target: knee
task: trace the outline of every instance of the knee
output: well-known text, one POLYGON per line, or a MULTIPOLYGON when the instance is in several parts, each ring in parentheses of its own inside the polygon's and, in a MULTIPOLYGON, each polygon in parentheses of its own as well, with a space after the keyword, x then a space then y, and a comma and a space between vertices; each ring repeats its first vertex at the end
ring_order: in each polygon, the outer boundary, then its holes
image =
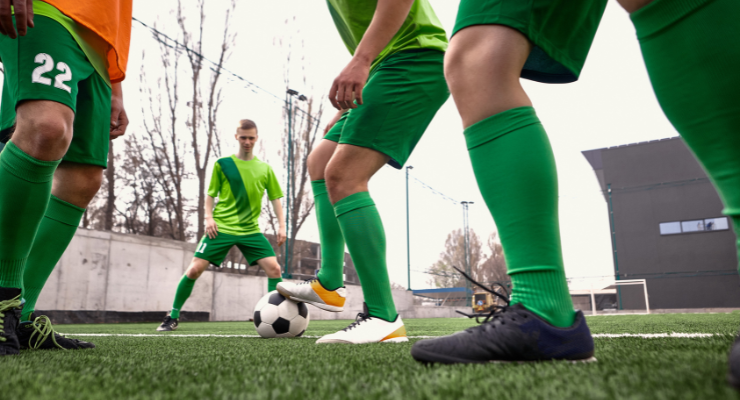
POLYGON ((276 259, 275 261, 268 264, 265 269, 265 273, 270 277, 276 278, 281 276, 281 270, 280 266, 277 262, 276 259))
POLYGON ((322 179, 324 178, 324 172, 325 166, 321 159, 317 156, 315 152, 311 152, 307 158, 307 165, 310 178, 312 181, 322 179))
POLYGON ((207 261, 195 258, 191 263, 187 270, 185 275, 189 278, 195 280, 199 278, 208 266, 209 264, 207 261))
POLYGON ((100 189, 102 182, 103 173, 102 169, 96 169, 92 169, 83 174, 83 178, 80 182, 80 184, 77 189, 80 196, 88 199, 88 202, 92 200, 100 189))
POLYGON ((36 115, 28 115, 28 113, 19 113, 17 117, 17 124, 16 135, 20 135, 24 131, 30 134, 39 145, 49 144, 58 145, 63 144, 67 146, 71 140, 72 136, 72 125, 64 117, 54 113, 43 113, 36 115))
POLYGON ((325 172, 325 178, 327 189, 330 194, 335 192, 346 182, 346 178, 343 169, 328 167, 325 172))

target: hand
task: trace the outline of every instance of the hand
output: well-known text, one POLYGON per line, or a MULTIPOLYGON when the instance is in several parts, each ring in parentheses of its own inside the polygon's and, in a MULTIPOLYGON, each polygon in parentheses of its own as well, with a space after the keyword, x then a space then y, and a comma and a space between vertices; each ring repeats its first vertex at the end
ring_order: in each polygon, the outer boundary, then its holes
POLYGON ((287 239, 286 230, 284 226, 280 227, 277 236, 278 247, 280 247, 285 243, 287 239))
POLYGON ((210 239, 215 239, 218 235, 218 227, 213 218, 211 217, 206 217, 205 224, 205 231, 207 235, 210 239))
POLYGON ((129 123, 124 107, 120 82, 112 85, 111 110, 110 135, 111 140, 115 139, 125 134, 126 129, 129 123))
POLYGON ((330 90, 329 99, 334 107, 339 110, 354 109, 363 104, 362 95, 362 91, 369 75, 370 67, 371 63, 354 57, 334 81, 330 90))
POLYGON ((32 0, 0 0, 0 33, 14 39, 19 35, 24 37, 27 32, 27 27, 34 27, 33 17, 34 17, 32 0), (13 25, 13 14, 11 14, 11 6, 13 4, 18 34, 13 25))
POLYGON ((347 110, 343 109, 341 110, 339 110, 339 111, 326 126, 324 131, 324 135, 326 135, 333 127, 347 110))

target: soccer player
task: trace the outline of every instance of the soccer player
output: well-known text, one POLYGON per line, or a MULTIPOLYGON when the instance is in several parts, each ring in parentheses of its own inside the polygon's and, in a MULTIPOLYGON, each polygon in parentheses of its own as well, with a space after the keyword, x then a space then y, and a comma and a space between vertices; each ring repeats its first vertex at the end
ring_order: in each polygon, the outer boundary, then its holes
MULTIPOLYGON (((492 314, 487 323, 450 336, 414 343, 411 356, 422 362, 465 363, 496 361, 530 361, 556 359, 587 360, 593 353, 593 341, 582 314, 573 310, 563 271, 558 228, 555 166, 547 137, 518 81, 520 76, 543 82, 568 82, 577 79, 605 6, 605 0, 535 0, 526 5, 516 0, 462 0, 446 63, 446 76, 465 127, 465 135, 478 184, 499 229, 513 286, 512 305, 492 314)), ((740 34, 740 2, 733 0, 618 0, 631 13, 650 78, 663 111, 703 165, 725 203, 725 214, 732 218, 736 233, 740 231, 740 134, 740 107, 737 98, 740 87, 740 47, 736 39, 740 34)), ((731 351, 729 382, 740 387, 740 338, 731 351)))
POLYGON ((5 132, 15 124, 15 133, 0 155, 0 355, 18 354, 21 348, 58 349, 94 348, 91 343, 65 338, 55 333, 47 316, 32 317, 35 303, 45 282, 71 240, 87 206, 100 187, 103 170, 106 166, 109 140, 124 135, 128 122, 123 106, 121 83, 125 76, 129 46, 132 16, 132 0, 110 0, 101 5, 75 0, 2 0, 0 4, 0 56, 4 69, 4 81, 0 114, 0 131, 5 132))
POLYGON ((257 125, 253 121, 246 119, 240 121, 236 131, 235 138, 239 145, 238 154, 216 160, 205 202, 205 234, 197 247, 190 265, 178 285, 172 309, 156 331, 172 331, 178 328, 180 313, 183 305, 192 292, 195 282, 207 268, 209 264, 220 265, 232 247, 237 245, 250 265, 259 265, 265 272, 268 278, 268 292, 275 290, 276 285, 281 281, 281 270, 272 247, 261 231, 258 222, 262 207, 262 198, 266 190, 279 223, 279 230, 277 234, 277 242, 279 247, 286 241, 286 232, 284 216, 280 200, 283 196, 279 183, 271 167, 257 158, 253 153, 258 137, 257 125), (220 199, 214 209, 215 198, 220 199))
POLYGON ((329 125, 324 139, 309 156, 308 167, 312 182, 322 250, 322 263, 317 279, 300 284, 280 283, 277 290, 291 299, 306 302, 325 310, 338 312, 343 310, 346 294, 343 281, 343 265, 345 242, 355 264, 365 299, 365 309, 352 324, 343 330, 320 338, 316 343, 352 343, 403 342, 408 340, 405 327, 394 306, 386 263, 385 232, 376 207, 368 191, 368 181, 386 163, 401 169, 434 116, 449 96, 443 73, 443 56, 448 44, 445 32, 427 0, 328 0, 329 9, 340 35, 353 57, 333 83, 329 96, 331 102, 339 111, 329 125))

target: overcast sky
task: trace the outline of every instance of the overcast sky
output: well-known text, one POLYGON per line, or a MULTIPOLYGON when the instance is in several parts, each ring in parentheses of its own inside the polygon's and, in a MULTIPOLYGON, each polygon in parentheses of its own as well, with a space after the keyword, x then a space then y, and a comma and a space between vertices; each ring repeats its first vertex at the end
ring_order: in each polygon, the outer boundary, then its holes
MULTIPOLYGON (((574 84, 552 85, 522 81, 552 141, 560 179, 560 216, 566 272, 569 277, 595 277, 613 274, 607 207, 594 174, 580 151, 676 136, 676 132, 664 117, 651 90, 632 25, 627 14, 612 0, 608 6, 580 80, 574 84)), ((269 2, 239 1, 230 28, 237 33, 236 45, 225 67, 283 99, 286 56, 290 45, 292 55, 289 74, 292 88, 325 101, 324 125, 334 112, 325 98, 332 81, 349 60, 350 56, 335 29, 324 0, 277 0, 269 2)), ((467 153, 460 120, 451 98, 439 112, 409 160, 413 176, 454 199, 474 202, 470 209, 470 227, 485 240, 496 229, 476 185, 467 153)), ((410 190, 411 260, 411 284, 413 288, 427 287, 429 276, 421 273, 439 258, 447 233, 462 226, 462 208, 412 181, 410 190)), ((281 100, 232 79, 225 87, 226 101, 219 119, 225 128, 223 152, 227 156, 235 150, 230 134, 238 119, 251 118, 257 122, 267 160, 279 171, 281 162, 278 139, 284 125, 281 119, 281 100)), ((407 281, 405 173, 388 167, 381 170, 371 182, 370 190, 382 216, 387 235, 390 279, 405 286, 407 281)), ((148 71, 157 71, 157 48, 146 29, 134 22, 128 78, 124 83, 125 101, 132 123, 131 133, 140 131, 139 71, 142 65, 142 52, 147 52, 144 64, 148 71)), ((169 2, 134 0, 134 16, 148 24, 155 24, 174 37, 177 32, 169 2)), ((208 0, 205 56, 215 57, 222 30, 224 0, 208 0)), ((454 24, 458 1, 429 0, 449 33, 454 24)), ((302 239, 319 241, 313 216, 299 234, 302 239)), ((189 19, 196 20, 197 14, 188 12, 189 19)))

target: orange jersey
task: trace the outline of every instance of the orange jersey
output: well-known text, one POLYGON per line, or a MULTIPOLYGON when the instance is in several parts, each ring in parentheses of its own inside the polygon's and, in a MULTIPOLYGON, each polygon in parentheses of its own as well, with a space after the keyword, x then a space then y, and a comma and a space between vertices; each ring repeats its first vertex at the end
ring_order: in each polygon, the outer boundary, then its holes
POLYGON ((130 43, 132 19, 132 0, 106 0, 102 1, 60 0, 42 0, 56 8, 79 24, 89 29, 98 35, 110 45, 107 55, 108 73, 112 83, 121 82, 125 77, 130 43))

